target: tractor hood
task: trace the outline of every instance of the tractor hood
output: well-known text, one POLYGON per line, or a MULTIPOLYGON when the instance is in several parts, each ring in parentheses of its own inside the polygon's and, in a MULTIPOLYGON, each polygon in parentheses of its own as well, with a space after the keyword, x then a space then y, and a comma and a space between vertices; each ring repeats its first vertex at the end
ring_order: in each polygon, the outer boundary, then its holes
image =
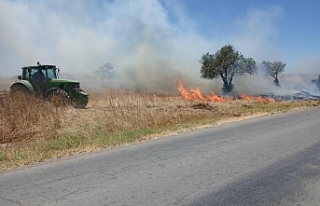
POLYGON ((79 81, 77 81, 66 79, 54 79, 50 80, 51 82, 56 83, 79 83, 79 81))

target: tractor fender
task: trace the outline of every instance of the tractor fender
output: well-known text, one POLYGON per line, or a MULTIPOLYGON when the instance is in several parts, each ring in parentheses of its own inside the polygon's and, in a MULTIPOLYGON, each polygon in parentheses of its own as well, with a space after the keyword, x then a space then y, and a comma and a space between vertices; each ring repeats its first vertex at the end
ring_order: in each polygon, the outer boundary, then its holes
POLYGON ((62 90, 64 92, 62 89, 58 87, 53 87, 51 88, 46 91, 44 96, 47 98, 49 94, 53 91, 55 91, 62 90))
POLYGON ((90 95, 83 90, 80 90, 78 93, 84 96, 88 96, 90 95))
POLYGON ((26 87, 30 93, 35 93, 33 88, 32 86, 28 81, 24 80, 21 80, 17 81, 10 86, 10 90, 11 89, 16 85, 22 85, 26 87))

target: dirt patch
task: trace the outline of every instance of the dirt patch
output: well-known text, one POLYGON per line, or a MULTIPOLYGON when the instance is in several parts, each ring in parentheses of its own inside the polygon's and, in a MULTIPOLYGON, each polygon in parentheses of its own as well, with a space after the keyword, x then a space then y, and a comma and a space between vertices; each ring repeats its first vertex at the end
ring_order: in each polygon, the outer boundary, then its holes
POLYGON ((203 110, 216 111, 220 109, 216 106, 212 106, 207 103, 196 103, 198 104, 193 104, 191 107, 194 109, 201 109, 203 110))

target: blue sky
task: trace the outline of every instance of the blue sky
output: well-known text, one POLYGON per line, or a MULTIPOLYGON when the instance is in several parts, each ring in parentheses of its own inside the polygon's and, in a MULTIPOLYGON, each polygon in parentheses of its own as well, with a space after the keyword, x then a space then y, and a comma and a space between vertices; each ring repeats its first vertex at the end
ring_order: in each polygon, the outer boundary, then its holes
MULTIPOLYGON (((277 30, 275 35, 271 37, 270 42, 276 44, 279 49, 283 51, 284 58, 291 63, 294 63, 294 59, 301 57, 320 58, 320 1, 313 1, 309 0, 305 1, 279 0, 260 1, 254 0, 240 0, 242 1, 230 0, 219 1, 213 0, 204 0, 200 1, 190 0, 184 0, 183 2, 187 15, 195 21, 198 30, 207 38, 212 38, 216 35, 217 36, 229 35, 225 33, 233 32, 232 31, 235 19, 243 17, 251 10, 258 10, 262 11, 267 10, 271 7, 277 7, 282 10, 281 14, 273 22, 277 30)), ((320 71, 320 64, 319 66, 319 73, 320 71)))
POLYGON ((252 57, 258 62, 265 60, 274 61, 283 61, 287 63, 286 72, 299 73, 307 72, 320 73, 320 27, 319 23, 320 1, 294 1, 284 0, 280 1, 228 0, 221 1, 211 0, 85 0, 0 0, 0 59, 3 68, 0 68, 0 76, 13 74, 17 68, 38 61, 55 64, 63 68, 63 70, 72 73, 90 74, 103 63, 110 62, 121 71, 130 67, 139 68, 136 75, 145 81, 145 75, 150 82, 160 79, 155 74, 152 80, 152 75, 160 70, 166 70, 165 75, 170 72, 175 76, 188 73, 192 76, 199 77, 200 66, 198 62, 202 54, 209 52, 213 53, 226 44, 232 44, 247 57, 252 57))

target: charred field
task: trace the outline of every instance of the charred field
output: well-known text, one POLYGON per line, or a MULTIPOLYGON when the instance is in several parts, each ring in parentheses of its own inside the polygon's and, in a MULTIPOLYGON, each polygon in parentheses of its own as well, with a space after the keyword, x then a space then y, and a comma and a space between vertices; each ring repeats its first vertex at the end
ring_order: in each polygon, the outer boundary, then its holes
POLYGON ((112 148, 182 132, 257 116, 287 111, 298 108, 320 105, 319 97, 303 91, 298 94, 284 96, 271 94, 251 95, 241 95, 230 97, 224 97, 211 93, 204 96, 199 89, 186 88, 182 82, 176 84, 179 95, 151 92, 140 90, 110 89, 104 89, 97 91, 90 91, 90 100, 86 109, 77 109, 70 107, 55 107, 51 103, 32 96, 23 96, 13 97, 4 91, 0 97, 0 170, 5 170, 23 165, 59 158, 78 153, 95 151, 107 148, 112 148))

